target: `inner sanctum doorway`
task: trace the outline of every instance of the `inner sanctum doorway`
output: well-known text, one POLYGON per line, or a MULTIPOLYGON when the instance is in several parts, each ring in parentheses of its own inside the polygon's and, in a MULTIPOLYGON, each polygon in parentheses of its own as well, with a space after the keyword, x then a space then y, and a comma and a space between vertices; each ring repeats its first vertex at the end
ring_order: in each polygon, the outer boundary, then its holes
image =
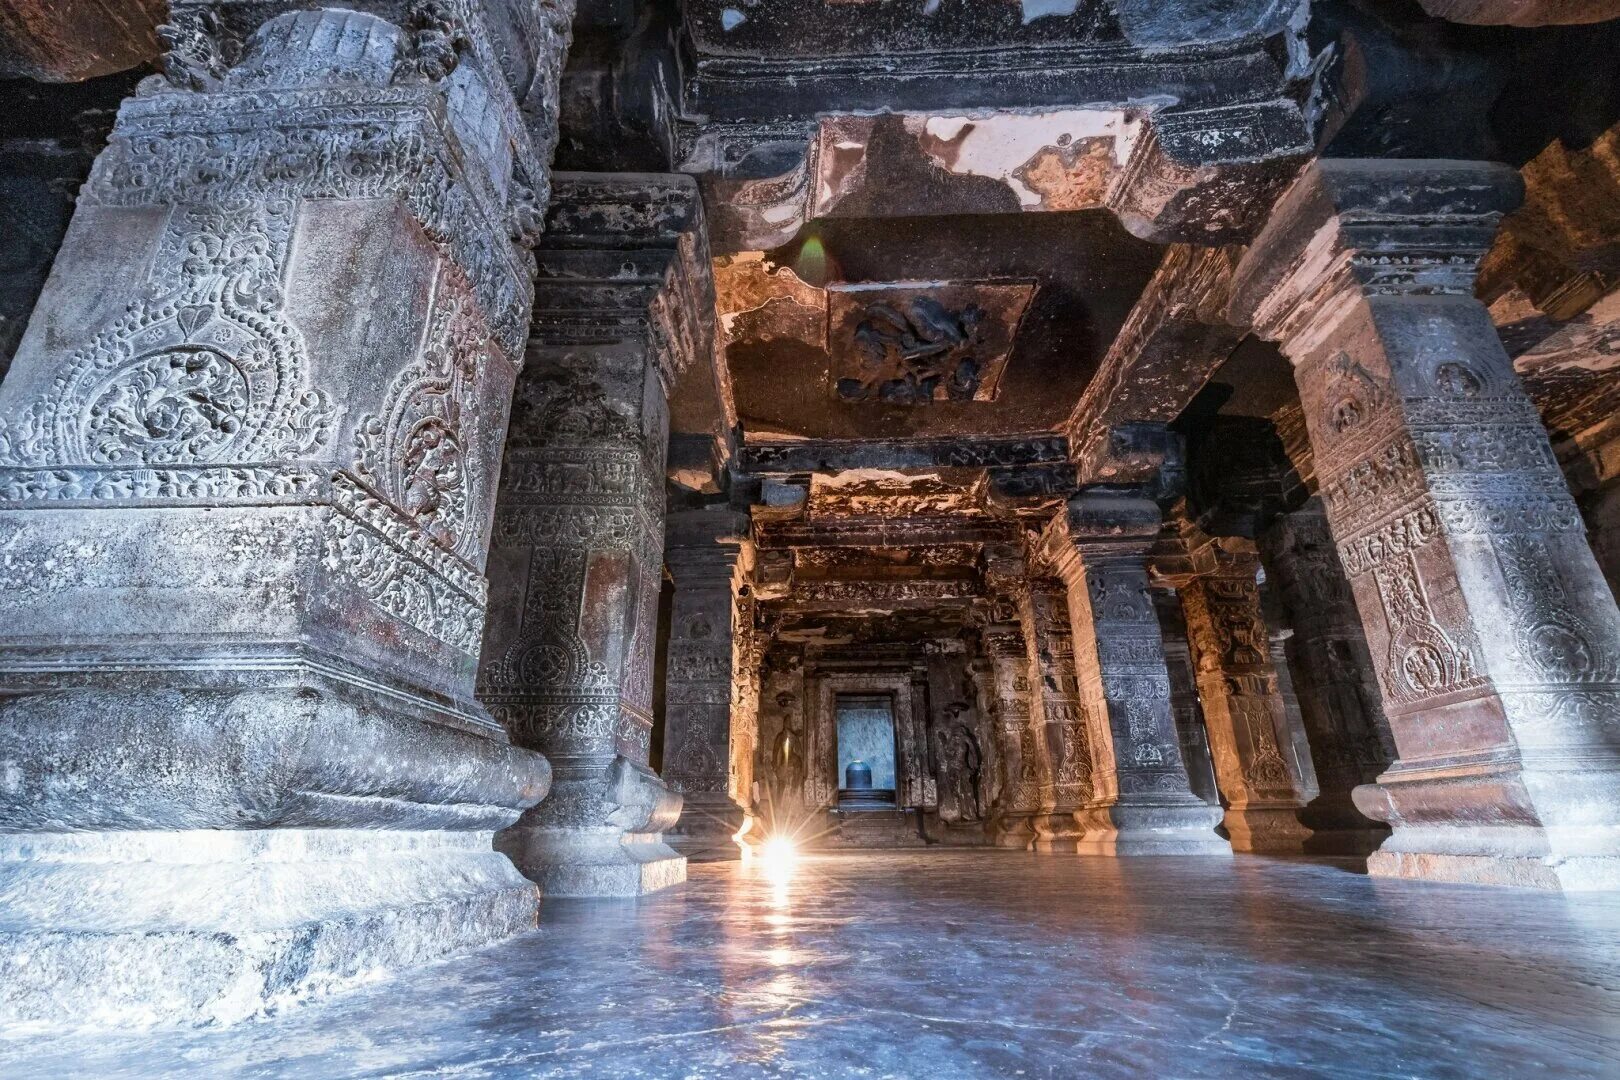
POLYGON ((896 740, 893 700, 890 696, 839 694, 835 700, 836 750, 839 807, 895 806, 896 776, 896 740))

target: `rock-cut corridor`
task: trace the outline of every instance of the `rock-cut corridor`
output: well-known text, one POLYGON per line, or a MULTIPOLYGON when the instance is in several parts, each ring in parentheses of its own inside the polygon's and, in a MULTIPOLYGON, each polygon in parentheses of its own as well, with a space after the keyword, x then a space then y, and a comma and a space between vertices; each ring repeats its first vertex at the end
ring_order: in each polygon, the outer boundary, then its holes
POLYGON ((390 978, 327 1002, 226 1030, 14 1039, 0 1043, 0 1077, 688 1077, 897 1077, 942 1080, 995 1077, 1612 1077, 1620 1052, 1620 899, 1372 879, 1329 864, 1280 860, 1044 859, 1016 852, 809 855, 786 869, 760 863, 694 865, 688 884, 633 902, 547 901, 538 932, 390 978))

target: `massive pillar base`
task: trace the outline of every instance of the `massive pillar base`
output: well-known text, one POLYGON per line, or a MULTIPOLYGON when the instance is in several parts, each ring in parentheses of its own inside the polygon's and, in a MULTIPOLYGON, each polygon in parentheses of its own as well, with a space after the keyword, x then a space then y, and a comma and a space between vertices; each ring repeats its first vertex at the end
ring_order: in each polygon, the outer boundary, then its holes
POLYGON ((1230 857, 1232 849, 1214 830, 1221 817, 1221 810, 1198 801, 1190 804, 1179 801, 1173 804, 1114 803, 1085 809, 1078 816, 1085 826, 1085 833, 1076 849, 1078 854, 1109 856, 1188 855, 1230 857))
POLYGON ((491 832, 265 829, 11 834, 0 839, 0 1024, 76 1024, 117 1027, 183 1024, 227 1024, 375 978, 381 972, 434 959, 463 947, 493 942, 536 926, 537 891, 491 845, 491 832))
POLYGON ((624 833, 614 829, 588 830, 557 830, 519 825, 500 834, 495 846, 512 860, 525 876, 539 885, 544 895, 555 898, 596 898, 633 897, 658 891, 685 882, 687 859, 664 842, 661 835, 624 833))
POLYGON ((686 881, 686 859, 663 841, 663 832, 681 816, 683 797, 668 790, 651 770, 618 756, 605 768, 586 762, 557 765, 552 797, 496 837, 495 844, 546 896, 562 898, 631 897, 657 891, 686 881))
POLYGON ((741 849, 737 837, 744 828, 746 814, 728 795, 716 792, 698 792, 683 794, 684 804, 679 821, 666 837, 668 845, 692 861, 723 861, 741 858, 741 849))
POLYGON ((1029 846, 1031 850, 1042 853, 1075 853, 1085 831, 1072 811, 1037 815, 1032 820, 1034 834, 1029 846))
POLYGON ((1229 836, 1232 850, 1247 853, 1297 855, 1306 853, 1312 835, 1312 830, 1300 822, 1297 809, 1289 807, 1247 807, 1227 809, 1222 823, 1229 836))
POLYGON ((1029 850, 1036 836, 1033 815, 1025 813, 1007 812, 996 815, 992 822, 990 829, 991 842, 996 847, 1019 850, 1029 850))
POLYGON ((1594 771, 1530 772, 1517 765, 1503 769, 1482 768, 1467 780, 1456 776, 1403 778, 1398 767, 1380 777, 1377 784, 1358 787, 1353 794, 1362 812, 1391 822, 1395 831, 1367 861, 1370 875, 1470 884, 1489 884, 1572 891, 1620 889, 1620 830, 1607 823, 1617 817, 1614 774, 1594 771))
MULTIPOLYGON (((375 694, 306 670, 282 686, 161 688, 105 674, 99 684, 13 694, 0 708, 0 946, 0 1022, 115 1027, 228 1023, 534 926, 539 895, 491 845, 493 834, 546 794, 550 770, 544 758, 493 739, 475 711, 375 694)), ((222 683, 234 674, 216 665, 205 676, 222 683)))

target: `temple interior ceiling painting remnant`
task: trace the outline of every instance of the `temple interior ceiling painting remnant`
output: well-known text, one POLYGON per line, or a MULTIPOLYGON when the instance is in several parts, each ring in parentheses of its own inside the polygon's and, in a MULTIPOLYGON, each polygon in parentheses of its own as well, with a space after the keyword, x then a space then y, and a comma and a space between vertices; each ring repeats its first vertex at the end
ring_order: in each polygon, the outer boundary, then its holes
MULTIPOLYGON (((658 945, 635 979, 691 979, 695 999, 761 1001, 759 1016, 689 1018, 664 1064, 612 1054, 668 1032, 568 1019, 619 1075, 856 1075, 962 1076, 958 1022, 992 1008, 985 979, 938 1004, 939 1061, 889 1056, 869 1002, 908 991, 823 975, 815 958, 873 945, 871 918, 947 923, 964 957, 997 955, 997 889, 1038 907, 1078 958, 1136 948, 1178 980, 1164 921, 1139 912, 1145 882, 1202 898, 1198 947, 1313 973, 1325 998, 1308 1018, 1259 978, 1242 990, 1256 1015, 1189 1042, 1188 1072, 1205 1042, 1253 1038, 1258 1069, 1328 1035, 1324 1016, 1372 1017, 1398 951, 1443 949, 1438 928, 1505 908, 1533 924, 1555 893, 1589 893, 1591 926, 1511 971, 1575 967, 1558 1022, 1588 1035, 1614 1016, 1614 956, 1586 958, 1620 913, 1620 4, 1613 0, 675 0, 5 0, 0 17, 0 1073, 87 1051, 55 1029, 220 1028, 336 1006, 313 1000, 483 945, 537 1030, 492 1072, 520 1073, 562 1040, 529 963, 584 992, 629 936, 658 945), (797 1031, 754 1058, 717 1033, 788 1022, 784 996, 750 984, 758 952, 860 1034, 839 1068, 824 1031, 797 1031), (1360 905, 1369 954, 1346 945, 1265 959, 1265 920, 1301 921, 1299 890, 1360 905), (735 898, 746 922, 767 883, 784 907, 722 947, 670 913, 735 898), (851 897, 812 948, 786 906, 811 880, 851 897), (549 919, 568 926, 579 955, 534 951, 549 919)), ((1549 1050, 1540 1009, 1515 998, 1499 1030, 1468 1028, 1470 1059, 1585 1076, 1620 1052, 1612 1033, 1549 1050)), ((1092 1030, 1075 1074, 1164 1075, 1120 1064, 1092 1030)), ((1414 1076, 1447 1073, 1431 1048, 1385 1055, 1414 1076)), ((483 1068, 425 1048, 400 1069, 483 1068)), ((1008 1069, 1048 1069, 1034 1045, 1008 1069)), ((1031 978, 1073 981, 1067 958, 1031 978)), ((1445 967, 1445 995, 1477 977, 1445 967)))

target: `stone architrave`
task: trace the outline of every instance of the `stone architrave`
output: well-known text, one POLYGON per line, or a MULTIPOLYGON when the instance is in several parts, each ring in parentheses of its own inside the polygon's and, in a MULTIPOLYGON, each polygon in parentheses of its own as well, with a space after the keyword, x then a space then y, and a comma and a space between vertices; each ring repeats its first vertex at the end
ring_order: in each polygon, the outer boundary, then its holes
POLYGON ((1226 807, 1224 823, 1234 851, 1285 854, 1301 854, 1310 830, 1300 823, 1301 785, 1279 736, 1288 723, 1277 670, 1273 665, 1257 580, 1259 559, 1245 540, 1214 540, 1214 567, 1179 585, 1194 670, 1216 776, 1226 807))
POLYGON ((1032 726, 1043 763, 1040 813, 1034 820, 1033 850, 1047 852, 1073 852, 1080 840, 1082 830, 1074 814, 1093 797, 1092 761, 1086 722, 1075 672, 1075 648, 1070 626, 1070 613, 1063 582, 1055 578, 1032 576, 1020 597, 1020 621, 1027 647, 1031 687, 1029 697, 1032 726))
POLYGON ((1475 272, 1501 217, 1519 198, 1519 178, 1507 167, 1472 162, 1328 161, 1313 164, 1290 190, 1240 266, 1234 313, 1280 343, 1295 367, 1325 509, 1361 617, 1399 757, 1375 784, 1356 789, 1357 806, 1395 831, 1368 863, 1373 874, 1572 889, 1620 887, 1620 614, 1599 570, 1541 424, 1473 290, 1475 272))
POLYGON ((1075 662, 1083 705, 1090 719, 1093 796, 1078 815, 1086 830, 1078 849, 1083 854, 1118 855, 1151 854, 1230 855, 1230 848, 1214 831, 1222 812, 1192 794, 1171 707, 1170 686, 1160 627, 1149 591, 1146 556, 1158 533, 1161 516, 1156 503, 1127 492, 1089 491, 1075 495, 1042 536, 1043 553, 1065 581, 1076 638, 1075 662))
POLYGON ((550 895, 627 897, 683 882, 686 863, 660 837, 679 817, 681 799, 649 767, 654 649, 663 560, 668 389, 678 371, 706 353, 713 302, 697 192, 690 178, 663 175, 556 174, 525 369, 516 390, 490 557, 491 610, 478 679, 479 696, 519 744, 545 751, 555 770, 552 796, 499 838, 497 846, 550 895))
POLYGON ((0 1020, 83 1024, 222 1023, 535 925, 537 894, 489 841, 546 793, 550 772, 542 755, 514 747, 472 695, 486 596, 484 562, 509 400, 530 312, 536 215, 547 199, 546 157, 525 126, 552 114, 573 5, 370 3, 368 12, 280 3, 208 5, 176 0, 163 68, 126 103, 89 179, 0 396, 0 997, 0 1020))
POLYGON ((669 517, 666 535, 665 562, 673 587, 671 621, 666 657, 663 779, 683 800, 682 816, 670 832, 670 845, 690 857, 737 858, 741 850, 732 838, 743 828, 743 807, 731 789, 734 686, 736 672, 734 607, 746 561, 749 522, 747 514, 721 509, 682 512, 669 517))
POLYGON ((1314 831, 1305 844, 1307 853, 1367 855, 1388 835, 1388 828, 1365 817, 1355 806, 1351 794, 1357 786, 1373 783, 1394 758, 1371 658, 1355 603, 1337 555, 1319 499, 1313 498, 1300 510, 1279 517, 1261 538, 1261 553, 1271 581, 1276 583, 1293 635, 1287 646, 1320 793, 1300 812, 1301 821, 1314 831))

